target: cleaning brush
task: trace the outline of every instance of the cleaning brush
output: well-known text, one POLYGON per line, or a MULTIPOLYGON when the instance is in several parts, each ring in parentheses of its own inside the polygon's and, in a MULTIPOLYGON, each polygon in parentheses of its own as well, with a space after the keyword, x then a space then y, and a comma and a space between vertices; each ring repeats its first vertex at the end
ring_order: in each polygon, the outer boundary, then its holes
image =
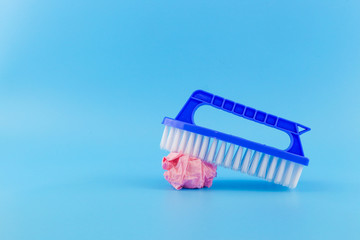
POLYGON ((307 166, 310 160, 304 156, 300 139, 300 135, 310 130, 310 128, 300 124, 278 117, 212 94, 202 90, 196 90, 190 97, 175 119, 165 117, 162 122, 165 126, 160 145, 161 148, 173 152, 180 152, 200 159, 204 161, 262 178, 270 182, 292 188, 296 187, 302 172, 303 166, 307 166), (204 105, 209 105, 214 107, 236 115, 285 132, 290 136, 291 141, 290 145, 286 150, 282 150, 238 137, 195 125, 193 120, 193 116, 198 107, 204 105))

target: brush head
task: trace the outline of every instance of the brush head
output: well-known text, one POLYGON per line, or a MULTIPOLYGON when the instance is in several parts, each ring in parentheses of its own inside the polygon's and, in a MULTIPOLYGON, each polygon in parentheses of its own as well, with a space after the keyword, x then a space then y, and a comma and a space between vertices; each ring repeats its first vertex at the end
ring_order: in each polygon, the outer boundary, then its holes
POLYGON ((303 169, 303 165, 295 162, 284 159, 259 151, 239 145, 224 141, 216 138, 203 135, 166 125, 161 140, 160 147, 171 152, 178 152, 183 153, 210 163, 261 178, 273 183, 282 185, 286 187, 292 188, 296 187, 303 169))

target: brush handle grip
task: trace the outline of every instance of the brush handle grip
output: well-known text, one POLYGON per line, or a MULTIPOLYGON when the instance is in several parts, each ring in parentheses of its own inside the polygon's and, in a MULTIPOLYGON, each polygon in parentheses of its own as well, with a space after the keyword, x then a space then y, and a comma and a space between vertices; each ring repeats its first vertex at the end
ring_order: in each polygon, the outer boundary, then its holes
POLYGON ((271 114, 266 113, 255 109, 232 101, 215 95, 202 90, 194 91, 188 100, 175 119, 181 121, 189 123, 194 125, 193 117, 196 110, 199 106, 204 105, 209 105, 222 110, 229 112, 246 119, 254 121, 285 132, 290 135, 291 142, 289 147, 284 151, 302 156, 304 156, 303 150, 301 144, 300 135, 310 130, 310 128, 295 122, 284 119, 271 114))

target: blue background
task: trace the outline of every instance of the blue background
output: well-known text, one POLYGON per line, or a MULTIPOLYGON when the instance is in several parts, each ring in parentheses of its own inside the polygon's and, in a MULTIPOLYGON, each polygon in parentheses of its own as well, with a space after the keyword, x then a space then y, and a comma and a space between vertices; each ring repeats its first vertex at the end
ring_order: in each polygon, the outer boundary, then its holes
MULTIPOLYGON (((360 121, 360 1, 134 1, 12 1, 0 1, 0 240, 25 239, 257 239, 359 239, 360 211, 359 149, 360 121), (174 117, 194 89, 203 89, 253 107, 296 121, 313 129, 302 136, 305 154, 310 160, 310 166, 304 169, 298 188, 292 191, 220 167, 211 189, 175 191, 164 179, 160 161, 167 153, 158 148, 163 127, 160 123, 164 116, 174 117)), ((205 107, 199 109, 195 119, 199 124, 283 148, 289 140, 281 133, 205 107)))

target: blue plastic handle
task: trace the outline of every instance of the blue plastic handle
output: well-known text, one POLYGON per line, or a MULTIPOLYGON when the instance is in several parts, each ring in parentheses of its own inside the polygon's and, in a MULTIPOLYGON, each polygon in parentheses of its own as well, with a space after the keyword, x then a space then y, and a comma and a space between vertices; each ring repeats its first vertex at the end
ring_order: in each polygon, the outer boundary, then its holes
POLYGON ((290 136, 291 142, 288 148, 283 151, 301 156, 305 156, 304 155, 300 139, 300 135, 310 130, 310 128, 295 122, 291 121, 254 109, 224 98, 215 95, 202 90, 196 90, 191 96, 181 110, 175 119, 176 120, 184 122, 191 124, 194 124, 193 117, 196 110, 199 106, 204 105, 209 105, 222 110, 232 113, 236 115, 268 126, 286 132, 290 136))

